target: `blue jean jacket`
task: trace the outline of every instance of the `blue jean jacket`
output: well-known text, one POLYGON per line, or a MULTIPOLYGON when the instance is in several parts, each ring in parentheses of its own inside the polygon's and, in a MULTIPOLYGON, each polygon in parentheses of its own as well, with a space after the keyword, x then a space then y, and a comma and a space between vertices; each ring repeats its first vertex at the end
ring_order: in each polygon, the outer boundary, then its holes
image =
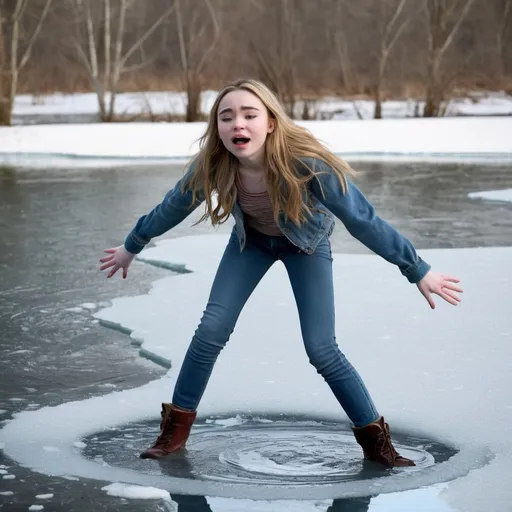
MULTIPOLYGON (((411 242, 376 214, 373 206, 351 180, 347 179, 347 191, 344 193, 337 176, 329 166, 320 160, 306 159, 301 161, 315 171, 315 178, 310 180, 306 199, 312 213, 300 227, 285 219, 282 213, 279 219, 279 226, 284 235, 305 254, 312 254, 320 240, 325 236, 329 237, 334 229, 335 216, 340 219, 350 234, 379 256, 398 267, 401 273, 412 283, 418 283, 432 267, 418 256, 411 242)), ((182 183, 193 175, 193 165, 183 178, 167 193, 162 202, 145 215, 140 218, 125 240, 124 246, 130 253, 138 254, 151 239, 161 235, 179 224, 205 200, 204 194, 198 193, 194 204, 192 204, 192 193, 189 189, 184 194, 181 189, 182 183)), ((242 251, 246 241, 244 215, 237 201, 232 212, 235 222, 234 229, 242 251)), ((305 172, 306 167, 299 166, 298 172, 305 172)))

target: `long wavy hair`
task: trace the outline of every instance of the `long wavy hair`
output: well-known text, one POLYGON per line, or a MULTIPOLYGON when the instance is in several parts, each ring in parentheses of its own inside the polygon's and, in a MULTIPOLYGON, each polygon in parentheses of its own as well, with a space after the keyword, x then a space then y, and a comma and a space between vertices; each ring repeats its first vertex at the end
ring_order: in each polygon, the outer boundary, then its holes
POLYGON ((315 171, 305 163, 303 159, 318 159, 326 163, 336 174, 344 191, 346 190, 346 176, 355 173, 349 165, 326 148, 306 129, 294 123, 286 113, 276 97, 266 85, 253 79, 241 79, 225 87, 218 95, 211 109, 209 119, 205 133, 199 140, 200 151, 192 160, 190 165, 194 165, 192 177, 184 183, 183 190, 193 190, 192 204, 196 201, 197 193, 200 189, 204 193, 206 203, 205 212, 198 222, 210 219, 213 225, 221 224, 227 220, 235 204, 237 193, 235 177, 239 166, 237 158, 226 149, 219 136, 217 115, 219 104, 225 95, 235 90, 246 90, 258 97, 267 108, 269 117, 274 121, 274 130, 267 135, 265 143, 265 161, 267 189, 271 201, 276 222, 281 211, 285 218, 300 226, 311 212, 307 204, 307 183, 315 177, 315 171), (212 200, 212 194, 217 194, 217 202, 212 200), (299 171, 299 167, 307 172, 299 171))

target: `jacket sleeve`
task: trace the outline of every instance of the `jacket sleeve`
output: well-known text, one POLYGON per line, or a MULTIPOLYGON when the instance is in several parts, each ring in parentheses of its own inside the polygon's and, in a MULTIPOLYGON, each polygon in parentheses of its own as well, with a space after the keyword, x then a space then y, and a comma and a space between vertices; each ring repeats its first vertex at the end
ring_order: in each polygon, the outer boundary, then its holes
POLYGON ((182 185, 191 178, 194 171, 194 164, 192 164, 187 172, 165 196, 161 203, 155 207, 147 214, 139 218, 135 226, 128 235, 125 240, 124 245, 127 251, 134 254, 139 254, 152 238, 159 236, 176 226, 195 210, 205 199, 203 191, 198 191, 196 195, 196 201, 192 205, 192 191, 188 190, 184 193, 181 189, 182 185))
POLYGON ((350 234, 379 256, 398 267, 403 275, 412 283, 416 283, 421 280, 430 269, 430 265, 419 257, 410 241, 389 224, 377 215, 373 206, 351 180, 347 178, 347 187, 345 193, 336 174, 329 166, 323 164, 318 174, 310 182, 311 190, 320 202, 342 221, 350 234))

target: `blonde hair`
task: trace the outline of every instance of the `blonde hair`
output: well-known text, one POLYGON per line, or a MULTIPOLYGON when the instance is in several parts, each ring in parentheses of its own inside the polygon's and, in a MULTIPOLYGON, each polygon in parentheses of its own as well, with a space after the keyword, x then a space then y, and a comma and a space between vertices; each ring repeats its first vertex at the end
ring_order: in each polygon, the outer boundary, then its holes
POLYGON ((354 173, 349 165, 326 148, 307 130, 293 122, 270 89, 260 82, 252 79, 242 79, 226 86, 218 95, 211 109, 208 123, 205 133, 199 140, 200 150, 191 163, 195 165, 192 177, 182 188, 193 190, 192 205, 196 200, 198 190, 204 191, 206 203, 205 212, 199 222, 210 218, 213 225, 220 224, 227 220, 234 206, 237 194, 235 179, 239 161, 226 149, 219 136, 217 115, 219 104, 227 93, 238 90, 246 90, 258 97, 267 108, 269 117, 273 120, 275 125, 272 133, 268 134, 265 143, 265 165, 267 172, 267 188, 273 207, 276 223, 280 212, 284 213, 285 218, 299 225, 305 221, 310 211, 304 199, 308 182, 315 177, 315 171, 302 160, 305 159, 319 159, 329 166, 336 174, 344 191, 347 189, 345 176, 354 173), (212 200, 212 192, 219 196, 216 206, 212 200), (305 175, 298 170, 298 163, 308 171, 305 175))

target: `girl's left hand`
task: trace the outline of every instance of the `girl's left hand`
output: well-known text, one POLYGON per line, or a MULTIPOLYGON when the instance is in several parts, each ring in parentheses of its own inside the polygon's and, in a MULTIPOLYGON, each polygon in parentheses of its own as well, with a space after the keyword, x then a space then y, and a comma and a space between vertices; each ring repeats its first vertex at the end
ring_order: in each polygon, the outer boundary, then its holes
POLYGON ((435 309, 435 304, 432 298, 431 294, 434 293, 438 295, 448 302, 453 305, 457 305, 461 300, 457 293, 463 293, 463 289, 453 283, 459 283, 460 279, 435 272, 430 271, 416 284, 420 292, 426 299, 432 309, 435 309))

